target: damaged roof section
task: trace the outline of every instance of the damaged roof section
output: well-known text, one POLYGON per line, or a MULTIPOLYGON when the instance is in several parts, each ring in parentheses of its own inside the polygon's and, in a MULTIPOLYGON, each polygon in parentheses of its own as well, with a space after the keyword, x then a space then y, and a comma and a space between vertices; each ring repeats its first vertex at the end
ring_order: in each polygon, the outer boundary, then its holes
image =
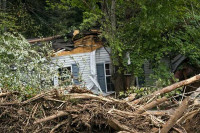
POLYGON ((41 42, 52 42, 52 47, 55 52, 53 56, 63 56, 67 55, 74 54, 82 53, 91 52, 103 46, 103 44, 100 38, 98 37, 101 32, 100 31, 95 29, 91 29, 90 31, 81 32, 78 30, 76 30, 72 32, 65 36, 63 36, 59 35, 45 38, 37 39, 28 39, 28 42, 31 43, 38 45, 41 45, 41 42))

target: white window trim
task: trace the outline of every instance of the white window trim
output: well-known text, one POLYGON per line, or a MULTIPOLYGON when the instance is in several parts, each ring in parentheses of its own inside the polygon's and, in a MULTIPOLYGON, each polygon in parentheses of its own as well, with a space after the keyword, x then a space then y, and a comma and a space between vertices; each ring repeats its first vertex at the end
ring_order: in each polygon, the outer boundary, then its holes
POLYGON ((107 64, 111 65, 111 63, 109 62, 104 62, 104 68, 105 78, 105 82, 106 84, 105 83, 106 87, 106 93, 112 93, 114 91, 108 91, 107 88, 107 78, 105 77, 109 76, 112 76, 110 75, 106 75, 106 69, 105 65, 107 64))

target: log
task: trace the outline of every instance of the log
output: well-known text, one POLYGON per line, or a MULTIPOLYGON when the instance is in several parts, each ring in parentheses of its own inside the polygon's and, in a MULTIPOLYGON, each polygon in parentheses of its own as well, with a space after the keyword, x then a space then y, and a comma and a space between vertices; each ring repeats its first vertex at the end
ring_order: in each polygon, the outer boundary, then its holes
POLYGON ((132 133, 137 133, 135 130, 131 129, 125 125, 121 124, 118 120, 112 119, 108 119, 108 120, 107 124, 111 127, 117 131, 126 131, 132 133))
POLYGON ((132 93, 134 94, 131 94, 127 97, 124 99, 124 101, 129 102, 134 100, 137 94, 136 93, 132 93))
POLYGON ((161 133, 168 133, 169 130, 175 125, 177 121, 183 114, 186 109, 187 109, 190 98, 191 97, 186 97, 181 104, 176 110, 174 114, 175 115, 172 115, 168 121, 164 124, 162 130, 161 128, 161 133))
POLYGON ((41 119, 36 120, 33 124, 36 124, 48 121, 53 120, 53 119, 67 115, 69 113, 67 113, 63 111, 59 111, 55 114, 41 119))
POLYGON ((159 99, 157 99, 143 106, 140 106, 139 108, 135 113, 141 114, 148 110, 153 108, 154 107, 168 100, 168 98, 167 97, 163 97, 159 99))
POLYGON ((83 94, 75 93, 71 93, 73 94, 69 94, 63 95, 70 98, 68 99, 94 99, 101 100, 107 102, 121 102, 119 100, 113 99, 109 99, 105 97, 101 96, 97 96, 92 94, 82 93, 83 94))
POLYGON ((32 43, 41 42, 48 41, 59 38, 62 36, 60 35, 56 35, 54 36, 43 38, 30 40, 27 42, 32 43))
MULTIPOLYGON (((150 110, 143 113, 142 115, 157 115, 158 116, 169 115, 173 114, 174 111, 171 109, 169 110, 159 110, 161 111, 154 110, 150 110)), ((108 111, 109 114, 115 113, 115 114, 123 116, 132 117, 136 117, 134 116, 139 115, 134 112, 131 112, 114 109, 110 109, 112 110, 108 111)))
MULTIPOLYGON (((166 87, 160 90, 154 92, 154 93, 145 97, 149 98, 148 97, 156 96, 170 92, 176 89, 177 88, 190 84, 196 81, 200 80, 200 74, 197 75, 190 78, 176 83, 166 87)), ((132 104, 136 104, 141 103, 145 100, 142 98, 144 97, 140 98, 136 100, 133 101, 132 104)))
POLYGON ((22 102, 21 104, 23 105, 34 101, 45 97, 46 95, 51 94, 56 94, 58 90, 54 89, 49 91, 48 91, 37 95, 27 100, 22 102))
POLYGON ((45 96, 47 93, 42 93, 40 94, 39 94, 25 101, 24 101, 21 103, 22 105, 32 102, 45 96))

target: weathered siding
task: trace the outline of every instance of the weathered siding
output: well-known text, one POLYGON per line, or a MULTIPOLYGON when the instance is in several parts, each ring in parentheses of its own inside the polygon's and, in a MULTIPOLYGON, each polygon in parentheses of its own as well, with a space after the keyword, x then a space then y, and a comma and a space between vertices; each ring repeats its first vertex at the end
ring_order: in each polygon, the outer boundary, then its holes
POLYGON ((90 53, 81 53, 79 54, 67 55, 65 56, 53 57, 52 60, 54 64, 57 64, 56 68, 63 67, 68 67, 72 65, 73 64, 77 64, 79 68, 79 72, 82 76, 83 82, 84 80, 83 84, 85 84, 87 86, 90 81, 91 83, 90 77, 89 79, 90 73, 90 53))
MULTIPOLYGON (((90 61, 90 54, 92 53, 82 53, 78 54, 75 54, 63 56, 55 57, 52 58, 52 62, 55 64, 57 64, 56 68, 63 67, 68 67, 72 65, 73 64, 78 64, 79 68, 79 71, 82 75, 82 80, 85 82, 81 84, 85 84, 83 85, 87 86, 92 82, 89 76, 91 76, 90 61)), ((97 49, 95 54, 96 62, 97 63, 110 63, 110 57, 107 51, 110 51, 109 47, 108 49, 107 47, 105 51, 105 48, 101 48, 97 49)), ((97 93, 98 88, 94 86, 92 90, 97 93)))
POLYGON ((106 50, 103 46, 102 48, 99 48, 96 52, 96 63, 110 63, 111 61, 110 62, 110 57, 108 53, 109 51, 110 53, 110 48, 106 48, 106 50))

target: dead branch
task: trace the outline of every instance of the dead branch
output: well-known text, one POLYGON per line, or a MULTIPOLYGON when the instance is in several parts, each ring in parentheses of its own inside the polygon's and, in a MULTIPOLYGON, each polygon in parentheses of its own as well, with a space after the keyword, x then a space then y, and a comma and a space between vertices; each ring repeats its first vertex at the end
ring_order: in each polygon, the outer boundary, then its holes
POLYGON ((167 115, 165 114, 170 115, 174 114, 175 110, 174 109, 170 109, 168 110, 157 110, 159 111, 155 110, 149 110, 141 114, 147 115, 145 114, 148 114, 158 116, 167 115))
POLYGON ((129 133, 131 132, 123 131, 119 131, 119 132, 116 133, 129 133))
MULTIPOLYGON (((162 116, 167 114, 168 115, 172 114, 174 111, 170 109, 171 110, 162 110, 158 111, 154 110, 155 111, 150 110, 143 113, 142 115, 151 115, 162 116)), ((115 113, 115 114, 123 116, 132 117, 136 116, 137 114, 137 116, 139 115, 134 112, 131 112, 114 109, 110 109, 112 110, 108 111, 109 114, 115 113)))
MULTIPOLYGON (((150 97, 159 95, 167 93, 172 91, 176 89, 177 88, 182 87, 182 86, 190 84, 196 81, 200 80, 200 74, 197 75, 190 78, 176 83, 166 87, 160 90, 156 91, 152 94, 145 97, 150 97)), ((143 97, 141 98, 140 98, 132 102, 133 104, 137 104, 142 102, 143 101, 143 97)))
POLYGON ((17 105, 21 104, 17 101, 13 101, 15 102, 10 102, 0 103, 0 106, 5 106, 13 105, 17 105))
POLYGON ((132 116, 137 115, 137 114, 131 112, 118 110, 116 109, 112 109, 107 112, 110 114, 114 113, 119 114, 125 116, 130 116, 128 117, 132 116))
POLYGON ((3 97, 8 96, 14 94, 18 94, 18 92, 9 92, 5 93, 0 93, 0 97, 3 97))
POLYGON ((41 42, 48 41, 59 38, 62 36, 60 35, 56 35, 54 36, 43 38, 30 40, 27 42, 32 43, 41 42))
POLYGON ((49 97, 44 96, 43 98, 46 100, 51 101, 60 102, 61 103, 65 103, 67 101, 64 101, 56 99, 49 97))
POLYGON ((69 113, 67 113, 63 111, 58 111, 56 114, 46 117, 42 119, 39 119, 34 122, 34 124, 36 124, 44 122, 49 121, 53 119, 67 115, 69 113))
POLYGON ((167 97, 163 97, 159 99, 157 99, 143 106, 140 106, 140 107, 135 113, 141 114, 147 110, 151 109, 156 106, 164 102, 168 99, 167 97))
POLYGON ((23 105, 34 101, 44 97, 48 94, 52 93, 56 93, 58 91, 54 89, 55 90, 48 91, 37 95, 27 100, 22 102, 21 104, 23 105))
POLYGON ((175 115, 172 115, 168 121, 164 124, 162 130, 161 128, 161 133, 168 133, 169 130, 175 125, 177 120, 181 117, 186 109, 187 109, 190 98, 188 97, 186 98, 185 98, 181 104, 176 110, 174 114, 175 115))
POLYGON ((97 95, 82 93, 84 94, 75 93, 71 93, 73 94, 67 94, 64 96, 68 96, 70 100, 71 99, 95 99, 104 101, 109 102, 120 102, 118 100, 114 99, 111 100, 111 99, 106 98, 102 96, 95 96, 97 95))
POLYGON ((195 99, 200 93, 200 87, 198 88, 197 89, 197 90, 190 95, 191 100, 192 99, 195 99))
POLYGON ((180 123, 184 123, 186 120, 191 119, 198 113, 200 112, 200 109, 196 110, 195 110, 186 114, 179 119, 178 122, 178 123, 182 122, 180 123))

